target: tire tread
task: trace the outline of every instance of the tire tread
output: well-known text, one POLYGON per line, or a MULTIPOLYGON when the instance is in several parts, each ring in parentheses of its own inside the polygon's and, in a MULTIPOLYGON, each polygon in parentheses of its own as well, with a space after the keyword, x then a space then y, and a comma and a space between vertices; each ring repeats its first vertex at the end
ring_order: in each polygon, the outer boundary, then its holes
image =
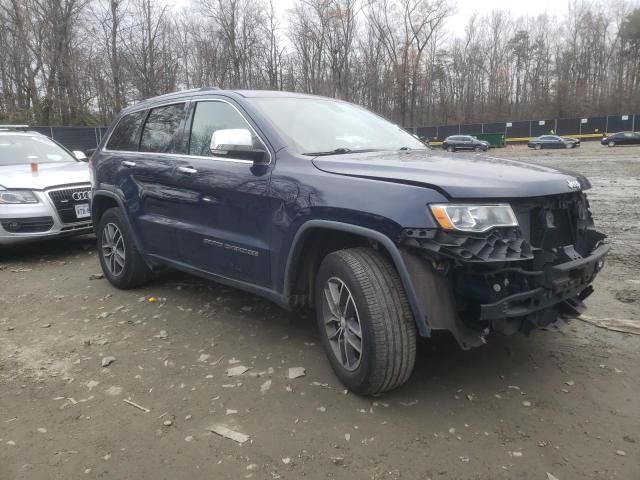
POLYGON ((329 255, 335 255, 348 265, 357 279, 366 300, 375 338, 375 365, 367 385, 362 393, 375 394, 394 389, 406 382, 411 374, 415 362, 416 344, 416 331, 412 313, 398 273, 389 260, 380 253, 370 248, 354 248, 335 252, 329 255))

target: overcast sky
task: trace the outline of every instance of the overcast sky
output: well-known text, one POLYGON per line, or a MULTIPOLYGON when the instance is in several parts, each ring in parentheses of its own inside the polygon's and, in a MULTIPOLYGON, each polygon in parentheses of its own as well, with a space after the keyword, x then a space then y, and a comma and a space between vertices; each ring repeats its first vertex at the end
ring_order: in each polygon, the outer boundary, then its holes
MULTIPOLYGON (((446 29, 450 34, 457 35, 463 35, 465 26, 469 18, 475 13, 486 13, 496 9, 510 12, 513 17, 528 15, 536 16, 543 13, 547 13, 551 16, 560 16, 568 10, 568 0, 450 0, 455 6, 456 13, 448 19, 446 29)), ((294 0, 274 0, 275 5, 284 15, 294 2, 294 0)), ((196 2, 199 0, 164 0, 165 2, 179 8, 196 2)))
POLYGON ((457 1, 457 13, 447 21, 447 30, 452 33, 458 32, 463 33, 465 25, 474 12, 482 13, 486 13, 492 10, 502 10, 510 12, 513 17, 525 15, 535 16, 545 13, 551 16, 560 16, 568 10, 568 0, 460 0, 457 1))

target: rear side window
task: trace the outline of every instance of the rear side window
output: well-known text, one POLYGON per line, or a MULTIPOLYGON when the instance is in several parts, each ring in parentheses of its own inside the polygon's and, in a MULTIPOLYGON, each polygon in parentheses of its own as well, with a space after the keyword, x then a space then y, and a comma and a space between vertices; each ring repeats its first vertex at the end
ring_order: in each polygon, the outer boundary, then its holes
POLYGON ((116 126, 107 144, 106 148, 110 150, 114 150, 137 151, 140 128, 146 114, 146 110, 129 114, 123 117, 116 126))
POLYGON ((140 144, 140 152, 167 153, 180 153, 180 147, 181 133, 180 128, 186 114, 185 103, 158 107, 151 110, 143 129, 140 144))
MULTIPOLYGON (((193 118, 189 148, 189 155, 206 156, 212 156, 210 149, 210 144, 212 135, 215 131, 223 129, 247 129, 252 131, 250 126, 238 112, 230 105, 224 102, 216 101, 198 102, 197 104, 193 118)), ((253 134, 253 142, 255 146, 260 145, 260 140, 253 134)))

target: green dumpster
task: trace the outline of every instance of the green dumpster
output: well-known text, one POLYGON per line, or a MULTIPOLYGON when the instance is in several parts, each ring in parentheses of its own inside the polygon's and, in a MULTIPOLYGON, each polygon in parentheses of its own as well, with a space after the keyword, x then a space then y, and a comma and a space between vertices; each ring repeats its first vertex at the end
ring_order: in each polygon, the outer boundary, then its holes
POLYGON ((497 148, 504 147, 506 142, 505 141, 505 133, 485 133, 481 134, 474 135, 477 139, 487 141, 492 147, 497 148))

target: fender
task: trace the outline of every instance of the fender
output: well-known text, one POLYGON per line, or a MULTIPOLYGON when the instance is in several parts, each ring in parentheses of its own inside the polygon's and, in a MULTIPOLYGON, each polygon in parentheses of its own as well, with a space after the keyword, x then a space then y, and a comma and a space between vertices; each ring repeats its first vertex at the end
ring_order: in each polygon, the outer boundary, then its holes
POLYGON ((290 296, 290 278, 294 268, 293 264, 295 256, 299 248, 302 236, 304 232, 311 228, 322 228, 356 234, 375 241, 382 245, 388 252, 398 272, 410 305, 416 325, 421 336, 429 337, 431 330, 424 313, 422 310, 412 283, 411 278, 401 254, 394 242, 387 236, 373 229, 345 223, 333 221, 316 219, 305 222, 297 231, 287 258, 285 278, 284 297, 287 298, 290 296))
POLYGON ((148 265, 151 266, 145 257, 145 252, 138 237, 136 232, 131 223, 121 198, 115 193, 108 190, 100 189, 92 192, 90 203, 92 221, 95 229, 97 227, 99 219, 95 218, 94 208, 94 204, 93 200, 98 197, 108 197, 115 200, 121 210, 123 211, 125 220, 130 233, 133 238, 136 248, 148 265))

